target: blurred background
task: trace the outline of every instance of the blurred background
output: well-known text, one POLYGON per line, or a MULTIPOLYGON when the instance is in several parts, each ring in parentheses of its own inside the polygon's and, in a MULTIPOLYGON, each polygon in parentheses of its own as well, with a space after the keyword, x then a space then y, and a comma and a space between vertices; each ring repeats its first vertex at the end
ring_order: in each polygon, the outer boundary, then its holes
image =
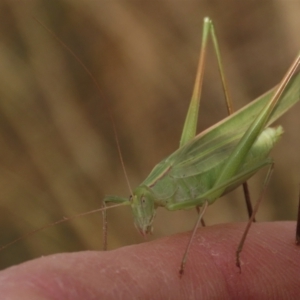
MULTIPOLYGON (((156 163, 177 149, 194 82, 200 47, 203 17, 210 16, 214 21, 223 57, 224 66, 235 108, 240 108, 278 83, 281 79, 300 49, 299 28, 299 1, 272 0, 240 1, 168 0, 154 1, 54 0, 50 1, 34 0, 22 1, 0 0, 0 7, 0 189, 0 245, 4 245, 26 233, 67 216, 99 208, 105 194, 129 195, 117 152, 111 123, 106 105, 112 110, 130 183, 134 187, 144 180, 156 163), (33 17, 41 21, 73 50, 95 76, 102 90, 100 95, 91 80, 75 60, 33 17)), ((300 176, 299 104, 280 119, 286 133, 272 154, 277 164, 267 194, 257 216, 258 221, 291 220, 296 219, 300 176)), ((59 252, 102 249, 102 218, 101 213, 80 218, 45 230, 21 241, 0 252, 1 268, 43 255, 59 252)), ((199 132, 227 116, 213 50, 210 46, 205 74, 204 88, 200 111, 199 132)), ((108 235, 109 249, 145 241, 134 228, 130 208, 124 207, 108 211, 109 230, 108 235)), ((205 217, 207 225, 225 222, 247 221, 247 215, 242 193, 239 189, 210 206, 205 217)), ((195 210, 174 212, 159 209, 154 225, 154 233, 149 240, 192 229, 196 218, 195 210)), ((253 202, 258 196, 266 173, 264 169, 249 181, 253 202)))

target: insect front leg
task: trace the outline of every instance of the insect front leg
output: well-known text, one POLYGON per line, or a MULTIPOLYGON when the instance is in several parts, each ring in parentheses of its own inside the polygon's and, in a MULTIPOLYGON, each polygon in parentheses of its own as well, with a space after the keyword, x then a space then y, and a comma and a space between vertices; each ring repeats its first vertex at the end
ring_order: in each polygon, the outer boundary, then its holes
POLYGON ((103 250, 106 251, 107 249, 107 234, 108 230, 107 213, 106 214, 107 208, 107 203, 119 204, 128 205, 130 204, 130 202, 127 198, 116 196, 106 196, 103 201, 102 205, 103 211, 102 209, 102 214, 103 226, 102 224, 103 232, 103 250))

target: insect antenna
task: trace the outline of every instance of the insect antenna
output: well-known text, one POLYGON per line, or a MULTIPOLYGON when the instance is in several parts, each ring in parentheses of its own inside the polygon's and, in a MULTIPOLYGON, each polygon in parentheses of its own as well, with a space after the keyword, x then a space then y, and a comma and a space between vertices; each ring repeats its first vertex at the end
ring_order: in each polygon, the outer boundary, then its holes
POLYGON ((64 49, 66 49, 79 64, 90 78, 95 86, 99 94, 104 101, 105 108, 110 118, 114 136, 119 158, 128 188, 131 195, 132 195, 132 189, 130 184, 128 175, 126 169, 122 153, 115 121, 110 107, 102 90, 95 76, 88 68, 80 58, 75 54, 73 50, 66 45, 62 40, 60 40, 56 34, 40 21, 37 18, 33 17, 33 19, 49 33, 64 49))
MULTIPOLYGON (((97 81, 96 78, 79 57, 62 41, 56 36, 56 34, 40 21, 34 17, 32 18, 49 33, 55 40, 59 42, 61 46, 67 50, 75 59, 80 65, 93 82, 99 94, 104 100, 105 109, 108 113, 110 118, 115 140, 116 146, 117 146, 118 154, 121 164, 123 172, 130 194, 132 194, 132 190, 122 154, 121 148, 119 140, 116 126, 111 109, 106 98, 97 81)), ((25 238, 27 238, 39 232, 56 225, 84 216, 96 213, 101 211, 106 217, 105 213, 107 209, 115 208, 124 205, 128 205, 129 201, 121 203, 109 206, 104 205, 100 208, 86 212, 81 213, 68 217, 64 217, 64 218, 48 224, 42 227, 29 232, 23 235, 0 247, 0 251, 1 251, 20 241, 25 238)), ((103 228, 105 229, 104 234, 104 249, 106 244, 107 235, 106 218, 103 223, 104 223, 103 228)))
POLYGON ((70 217, 65 217, 61 219, 54 222, 48 224, 42 227, 29 232, 21 236, 2 246, 0 246, 0 252, 5 249, 20 241, 48 228, 77 218, 92 214, 99 212, 103 212, 105 210, 117 207, 124 205, 126 205, 126 203, 119 203, 121 204, 112 205, 108 207, 104 207, 93 210, 90 211, 77 214, 70 217))

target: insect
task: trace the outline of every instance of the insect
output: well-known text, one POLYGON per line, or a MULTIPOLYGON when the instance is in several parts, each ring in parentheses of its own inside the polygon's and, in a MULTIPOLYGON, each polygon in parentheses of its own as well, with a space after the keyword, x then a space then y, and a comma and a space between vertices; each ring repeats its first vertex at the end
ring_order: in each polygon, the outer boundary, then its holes
MULTIPOLYGON (((194 228, 194 233, 207 207, 223 195, 231 191, 243 183, 263 167, 267 166, 271 169, 274 161, 268 155, 283 133, 282 127, 272 128, 266 127, 277 119, 288 108, 285 106, 288 102, 292 105, 299 100, 299 87, 286 88, 298 66, 300 61, 300 56, 298 56, 274 93, 269 93, 250 105, 196 136, 196 128, 203 76, 206 47, 208 36, 211 34, 215 47, 225 94, 227 90, 220 55, 212 21, 208 18, 204 18, 204 24, 202 42, 202 48, 194 90, 181 137, 179 149, 156 165, 148 177, 136 188, 132 191, 129 199, 116 196, 105 196, 104 203, 118 203, 131 206, 135 225, 139 232, 144 236, 153 232, 153 221, 158 207, 163 207, 171 211, 175 210, 197 208, 202 207, 202 211, 194 228), (284 91, 286 92, 283 98, 281 97, 284 91)), ((180 272, 182 275, 186 260, 189 244, 181 265, 180 272)), ((240 248, 237 253, 237 266, 240 266, 239 257, 240 248)), ((299 81, 299 74, 293 81, 299 81)))
MULTIPOLYGON (((225 93, 227 89, 219 51, 212 22, 209 18, 205 18, 202 41, 202 48, 195 86, 192 98, 181 137, 179 149, 157 165, 146 179, 133 191, 129 185, 131 196, 127 198, 115 196, 107 196, 104 200, 105 208, 93 211, 103 211, 106 225, 106 209, 122 205, 131 205, 135 225, 142 235, 147 235, 153 231, 153 221, 158 207, 163 207, 170 211, 184 209, 203 208, 194 228, 195 231, 207 207, 220 197, 236 188, 262 168, 266 166, 272 166, 273 162, 268 156, 273 147, 280 137, 283 131, 281 126, 274 129, 267 127, 289 109, 299 100, 300 88, 300 75, 293 75, 300 61, 300 56, 298 56, 278 88, 267 93, 249 105, 199 134, 196 136, 196 127, 198 116, 198 109, 203 78, 206 46, 209 35, 211 35, 215 46, 225 93), (108 207, 108 203, 117 204, 108 207)), ((181 266, 181 273, 183 273, 186 257, 186 253, 181 266)), ((54 223, 62 223, 71 218, 54 223)), ((54 225, 50 223, 47 227, 54 225)))

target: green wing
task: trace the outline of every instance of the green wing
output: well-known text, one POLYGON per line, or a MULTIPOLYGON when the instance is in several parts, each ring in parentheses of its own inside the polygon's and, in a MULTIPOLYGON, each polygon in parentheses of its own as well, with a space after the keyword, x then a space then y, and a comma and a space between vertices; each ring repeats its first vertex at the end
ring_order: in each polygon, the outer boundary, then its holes
MULTIPOLYGON (((166 161, 170 163, 173 167, 177 166, 191 164, 199 160, 211 160, 211 164, 216 158, 210 158, 210 153, 215 153, 215 155, 222 154, 223 151, 227 152, 237 142, 252 123, 254 119, 274 94, 276 87, 260 97, 232 115, 224 119, 213 126, 202 132, 184 146, 175 151, 166 161)), ((275 108, 267 125, 270 125, 295 104, 300 100, 300 73, 299 73, 293 77, 286 89, 286 91, 275 108)))
MULTIPOLYGON (((175 177, 179 177, 183 174, 199 174, 215 166, 225 159, 235 146, 241 137, 248 128, 258 114, 265 106, 274 94, 276 87, 274 88, 240 110, 217 123, 213 126, 202 132, 184 146, 180 148, 155 167, 143 183, 149 187, 160 178, 164 177, 166 173, 175 177), (201 170, 196 170, 192 167, 201 162, 201 170)), ((293 76, 281 98, 274 110, 267 125, 271 124, 300 100, 300 73, 293 76)))

